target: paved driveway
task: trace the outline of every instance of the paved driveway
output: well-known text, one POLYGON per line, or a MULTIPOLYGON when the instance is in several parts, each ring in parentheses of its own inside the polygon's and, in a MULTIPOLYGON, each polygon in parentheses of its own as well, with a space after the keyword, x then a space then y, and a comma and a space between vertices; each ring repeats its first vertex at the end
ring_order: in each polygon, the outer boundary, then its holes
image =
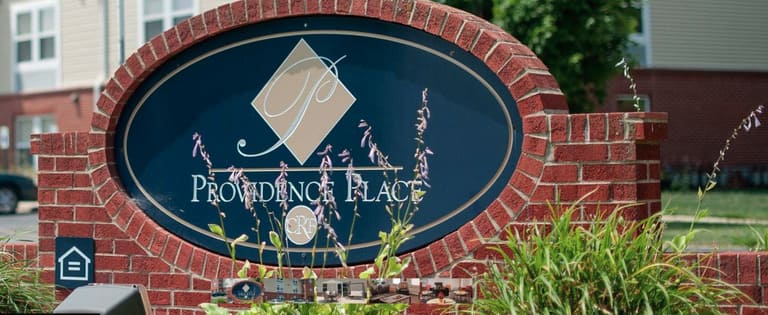
POLYGON ((37 206, 37 202, 20 202, 17 214, 0 214, 0 237, 2 236, 11 235, 13 241, 28 241, 37 242, 38 236, 38 214, 36 210, 37 206))

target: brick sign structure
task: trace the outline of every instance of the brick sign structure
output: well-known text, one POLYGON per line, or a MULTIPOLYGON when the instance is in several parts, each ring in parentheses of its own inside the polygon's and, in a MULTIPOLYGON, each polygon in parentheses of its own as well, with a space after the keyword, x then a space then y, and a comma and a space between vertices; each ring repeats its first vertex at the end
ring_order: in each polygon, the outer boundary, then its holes
MULTIPOLYGON (((39 156, 39 263, 47 278, 53 283, 56 237, 82 237, 95 239, 95 281, 102 283, 138 283, 148 286, 150 300, 156 313, 196 311, 198 303, 210 300, 211 279, 232 277, 239 266, 233 266, 229 258, 180 237, 157 222, 146 213, 146 206, 133 200, 126 188, 127 180, 118 169, 116 137, 121 120, 127 115, 126 104, 148 78, 173 58, 206 42, 260 23, 309 16, 351 16, 407 27, 442 40, 475 58, 497 77, 516 106, 514 115, 520 117, 522 135, 515 169, 501 179, 500 191, 476 214, 442 237, 404 254, 414 261, 404 273, 405 277, 467 277, 467 271, 483 272, 487 259, 496 257, 486 246, 503 240, 506 228, 521 229, 547 219, 549 212, 546 203, 557 198, 566 203, 574 201, 589 191, 596 190, 585 202, 578 220, 590 220, 599 206, 605 209, 615 205, 641 202, 626 215, 641 219, 660 209, 659 179, 660 175, 658 142, 665 137, 667 118, 663 113, 621 113, 569 114, 565 99, 546 67, 527 47, 498 27, 465 12, 428 1, 354 0, 296 0, 233 2, 191 18, 160 35, 137 50, 115 73, 99 99, 90 131, 35 135, 31 143, 33 152, 39 156)), ((339 269, 317 270, 321 277, 336 277, 339 269)), ((364 264, 352 267, 358 274, 368 266, 364 264)))

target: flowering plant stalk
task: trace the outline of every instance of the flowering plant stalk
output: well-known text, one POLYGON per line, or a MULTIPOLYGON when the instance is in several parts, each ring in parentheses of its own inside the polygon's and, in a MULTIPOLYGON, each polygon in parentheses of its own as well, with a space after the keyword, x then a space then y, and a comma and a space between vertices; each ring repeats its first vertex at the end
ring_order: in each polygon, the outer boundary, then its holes
POLYGON ((623 75, 630 83, 629 87, 632 91, 633 95, 633 104, 634 108, 638 113, 642 110, 639 103, 640 99, 637 92, 637 85, 634 79, 631 75, 629 62, 624 58, 623 58, 614 66, 623 68, 623 75))
POLYGON ((715 188, 717 184, 717 175, 720 170, 719 165, 723 161, 734 140, 738 137, 741 131, 748 132, 754 128, 760 127, 761 123, 758 117, 765 112, 765 108, 762 104, 759 106, 742 119, 736 127, 732 131, 731 135, 727 138, 724 146, 719 152, 718 158, 714 162, 711 172, 707 174, 707 183, 703 188, 698 186, 697 195, 697 206, 694 213, 694 217, 686 234, 677 236, 669 243, 672 250, 680 252, 684 251, 697 232, 694 228, 695 224, 708 215, 708 210, 702 206, 707 193, 715 188))
MULTIPOLYGON (((211 185, 209 192, 213 197, 210 203, 216 208, 219 220, 219 224, 209 224, 208 226, 210 231, 224 239, 231 258, 235 260, 236 243, 247 241, 248 236, 244 234, 232 241, 227 238, 224 222, 226 215, 221 209, 219 201, 220 199, 216 190, 211 185)), ((202 141, 202 137, 199 133, 194 133, 193 136, 194 145, 192 155, 194 158, 198 153, 206 163, 206 166, 208 170, 208 180, 214 181, 215 177, 209 153, 206 151, 205 146, 202 141)))
MULTIPOLYGON (((429 92, 425 88, 422 93, 422 100, 421 105, 417 112, 416 135, 414 139, 416 143, 414 158, 416 162, 412 170, 413 178, 409 183, 411 195, 407 203, 389 201, 384 209, 390 215, 391 227, 389 232, 380 231, 379 236, 382 245, 374 261, 374 266, 367 268, 359 277, 364 278, 370 278, 374 273, 380 278, 391 278, 400 275, 410 262, 410 256, 401 260, 396 254, 402 244, 413 237, 411 233, 413 226, 411 221, 419 209, 419 205, 430 186, 428 182, 429 178, 428 156, 434 154, 424 143, 424 134, 427 129, 430 116, 427 97, 429 92)), ((392 169, 392 166, 388 160, 388 156, 381 151, 374 139, 371 126, 365 121, 361 121, 359 128, 366 128, 360 146, 369 148, 369 158, 372 162, 385 169, 392 169)), ((387 183, 398 180, 398 174, 396 169, 391 180, 386 170, 383 175, 387 183)))
MULTIPOLYGON (((320 228, 326 230, 326 239, 325 248, 328 248, 333 243, 335 253, 341 262, 342 266, 346 268, 346 247, 340 242, 335 230, 332 226, 333 218, 340 222, 342 218, 337 203, 331 189, 331 175, 333 167, 332 156, 332 145, 328 144, 323 151, 317 152, 317 155, 321 158, 321 162, 319 170, 320 176, 320 182, 318 190, 318 198, 311 203, 315 206, 313 212, 320 228)), ((311 261, 310 265, 314 267, 318 237, 315 237, 311 254, 311 261)), ((328 254, 326 250, 323 254, 322 268, 325 268, 327 262, 328 254)), ((349 156, 349 152, 345 149, 339 156, 349 156)), ((355 201, 355 216, 352 217, 354 221, 357 215, 357 205, 355 201)), ((351 225, 349 234, 352 235, 354 225, 351 225)), ((352 165, 350 161, 349 168, 352 165)))
MULTIPOLYGON (((259 245, 258 254, 259 252, 258 262, 259 260, 258 271, 259 279, 271 278, 274 274, 274 270, 267 270, 263 263, 263 252, 267 243, 260 240, 260 231, 261 221, 253 205, 255 201, 260 198, 256 191, 255 187, 241 169, 229 167, 230 175, 228 180, 236 185, 239 185, 244 192, 244 204, 246 209, 250 211, 255 221, 254 227, 251 230, 255 232, 257 243, 259 245)), ((274 214, 269 208, 263 200, 261 204, 268 216, 268 221, 273 230, 277 220, 274 214)), ((238 271, 239 278, 247 278, 248 271, 250 268, 250 263, 247 259, 242 269, 238 271)), ((278 276, 282 278, 282 268, 278 268, 278 276)), ((235 262, 236 258, 231 259, 235 262)), ((231 250, 234 252, 234 248, 231 250)))
MULTIPOLYGON (((227 169, 231 172, 228 180, 239 186, 244 190, 244 204, 246 209, 250 211, 255 219, 254 229, 259 247, 259 259, 258 273, 260 279, 271 278, 274 274, 274 270, 268 271, 266 267, 263 263, 263 252, 267 243, 260 240, 259 228, 261 222, 253 206, 253 201, 260 198, 256 192, 255 187, 243 173, 241 169, 231 167, 227 169)), ((216 208, 219 220, 219 224, 209 224, 208 226, 210 231, 223 239, 227 247, 228 252, 233 263, 236 263, 236 245, 241 242, 248 241, 248 235, 242 234, 231 242, 227 236, 224 220, 226 216, 221 208, 218 194, 215 188, 211 185, 209 194, 213 197, 210 203, 216 208)), ((214 182, 215 178, 213 167, 209 154, 206 150, 200 134, 194 132, 193 137, 194 145, 192 154, 193 158, 200 154, 201 158, 205 161, 208 172, 208 180, 214 182)), ((242 278, 246 278, 250 268, 250 262, 246 260, 245 264, 238 272, 238 276, 242 278)), ((273 221, 277 221, 273 212, 268 209, 266 203, 262 202, 263 207, 268 211, 270 227, 271 225, 274 232, 274 225, 273 221)), ((278 277, 282 277, 282 268, 278 268, 278 277)))
MULTIPOLYGON (((731 134, 726 140, 724 147, 719 151, 719 155, 713 165, 711 172, 707 174, 707 183, 703 188, 698 186, 697 197, 697 206, 687 234, 677 236, 668 244, 671 249, 677 252, 681 252, 685 251, 697 232, 694 228, 696 223, 708 215, 708 210, 703 207, 703 202, 708 192, 714 189, 717 184, 717 173, 720 171, 719 164, 725 160, 725 155, 730 148, 731 144, 738 136, 742 129, 747 132, 754 128, 761 127, 761 122, 757 117, 764 113, 765 109, 764 105, 760 105, 742 119, 737 126, 733 129, 731 134)), ((628 61, 623 57, 615 66, 623 68, 623 76, 630 82, 629 86, 633 94, 633 105, 636 111, 641 111, 640 100, 637 91, 637 85, 630 72, 630 66, 628 61)), ((752 227, 752 231, 758 236, 758 244, 765 244, 757 247, 768 247, 768 230, 765 234, 761 234, 752 227)))
MULTIPOLYGON (((381 247, 372 267, 361 274, 359 278, 368 278, 374 274, 387 278, 399 276, 409 264, 410 258, 401 260, 395 255, 404 242, 412 238, 412 220, 429 186, 428 156, 434 153, 425 145, 424 136, 430 114, 426 88, 422 93, 421 107, 417 110, 415 162, 412 172, 413 178, 407 183, 411 193, 407 202, 389 200, 384 209, 390 217, 391 228, 388 232, 380 231, 381 247)), ((240 168, 228 167, 230 174, 228 180, 243 190, 245 208, 252 213, 255 221, 254 231, 259 245, 259 279, 276 276, 282 279, 284 259, 291 268, 290 255, 286 255, 288 242, 284 229, 288 206, 288 165, 281 161, 280 172, 274 182, 279 196, 282 215, 278 216, 257 193, 255 187, 240 168), (267 243, 259 239, 261 222, 254 205, 259 199, 268 218, 269 228, 269 240, 277 252, 278 269, 269 272, 263 264, 263 251, 267 243)), ((316 153, 320 157, 318 197, 312 202, 319 229, 326 230, 326 248, 332 246, 346 272, 349 250, 354 234, 355 223, 360 216, 358 205, 368 187, 362 176, 356 171, 351 153, 345 149, 337 155, 346 166, 346 178, 350 185, 352 208, 351 223, 346 246, 333 229, 333 220, 340 221, 342 216, 332 191, 330 178, 333 170, 332 145, 326 145, 325 149, 316 153)), ((364 130, 360 146, 369 150, 368 158, 383 170, 384 181, 388 187, 398 187, 393 182, 398 181, 398 168, 392 166, 387 155, 382 152, 373 138, 372 126, 362 120, 358 126, 364 130)), ((219 224, 209 224, 209 229, 224 240, 233 263, 237 261, 235 251, 238 243, 247 241, 248 237, 244 234, 233 240, 228 239, 225 227, 225 214, 221 208, 217 193, 211 185, 212 205, 217 209, 219 224)), ((396 313, 404 309, 404 305, 377 305, 371 309, 367 306, 345 305, 340 308, 336 307, 329 310, 311 309, 322 312, 340 313, 359 312, 396 313)), ((193 157, 199 154, 205 162, 208 169, 208 181, 215 182, 213 164, 199 134, 195 133, 193 137, 194 144, 193 157)), ((210 303, 205 303, 200 305, 208 313, 227 313, 226 309, 210 303)), ((319 237, 315 235, 312 248, 310 266, 314 266, 319 237)), ((242 278, 247 278, 250 264, 248 260, 237 274, 242 278)), ((304 267, 303 278, 318 278, 310 267, 304 267)), ((264 314, 265 306, 253 304, 251 311, 264 314)), ((293 306, 275 308, 265 307, 278 312, 294 310, 293 306)), ((324 251, 322 267, 326 266, 328 251, 324 251)))

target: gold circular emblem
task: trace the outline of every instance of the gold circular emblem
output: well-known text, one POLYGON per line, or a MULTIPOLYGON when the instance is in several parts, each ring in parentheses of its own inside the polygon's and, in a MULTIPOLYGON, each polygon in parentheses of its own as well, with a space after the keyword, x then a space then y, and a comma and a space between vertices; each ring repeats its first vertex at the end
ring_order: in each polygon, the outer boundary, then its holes
POLYGON ((285 223, 285 232, 288 239, 293 243, 297 245, 303 245, 309 243, 316 235, 318 224, 317 220, 312 210, 306 206, 300 205, 291 209, 286 216, 285 223))

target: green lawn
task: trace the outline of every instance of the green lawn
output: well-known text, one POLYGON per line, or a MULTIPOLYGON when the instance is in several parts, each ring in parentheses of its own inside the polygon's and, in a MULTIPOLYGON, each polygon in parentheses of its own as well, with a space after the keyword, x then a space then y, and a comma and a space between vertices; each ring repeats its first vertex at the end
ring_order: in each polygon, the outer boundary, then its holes
MULTIPOLYGON (((753 219, 768 220, 768 190, 730 191, 719 191, 716 189, 707 193, 704 202, 703 207, 709 210, 709 216, 715 217, 736 218, 748 218, 753 219)), ((697 203, 697 193, 694 191, 686 191, 682 192, 672 191, 662 191, 662 207, 676 215, 692 215, 695 211, 697 203)))
MULTIPOLYGON (((706 196, 702 207, 709 210, 709 217, 715 217, 749 219, 768 220, 768 190, 742 191, 724 191, 712 190, 706 196)), ((700 223, 695 227, 702 231, 695 236, 690 249, 694 251, 748 249, 754 245, 755 236, 747 224, 708 224, 700 223)), ((697 195, 695 191, 682 192, 670 191, 662 191, 662 202, 664 209, 676 215, 693 215, 695 211, 697 202, 697 195)), ((664 240, 670 240, 676 235, 687 233, 690 223, 668 223, 664 235, 664 240)), ((767 226, 754 226, 759 230, 764 230, 767 226)))
MULTIPOLYGON (((715 250, 719 251, 734 250, 747 250, 754 246, 756 237, 747 225, 735 224, 698 224, 695 228, 699 230, 689 248, 692 251, 708 251, 715 250)), ((687 233, 690 225, 689 223, 667 223, 663 238, 665 240, 671 240, 674 236, 687 233)), ((754 226, 759 230, 766 228, 761 226, 754 226)))

